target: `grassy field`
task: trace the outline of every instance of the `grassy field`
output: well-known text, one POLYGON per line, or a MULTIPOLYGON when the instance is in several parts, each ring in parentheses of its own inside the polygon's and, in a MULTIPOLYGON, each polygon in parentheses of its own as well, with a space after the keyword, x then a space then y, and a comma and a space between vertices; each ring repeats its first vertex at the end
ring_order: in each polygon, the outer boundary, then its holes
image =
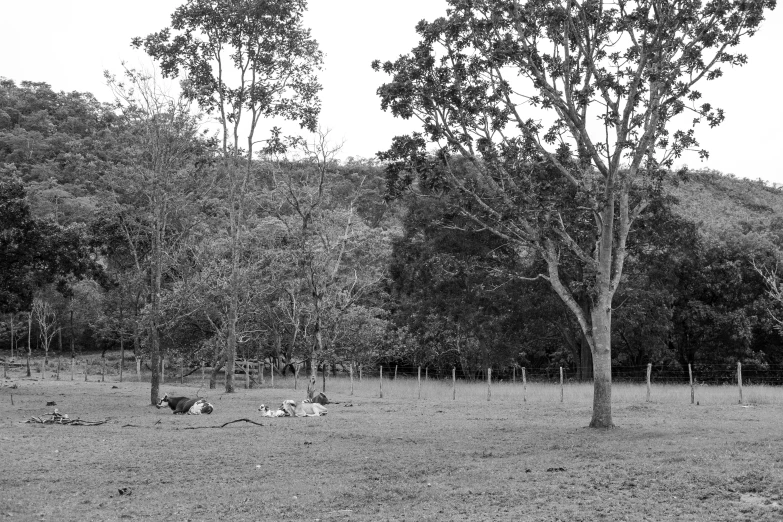
MULTIPOLYGON (((277 379, 274 385, 227 395, 218 390, 200 390, 216 407, 209 416, 176 416, 148 405, 149 383, 117 382, 114 375, 103 383, 64 374, 61 381, 26 378, 16 370, 0 385, 0 519, 5 520, 419 520, 711 520, 783 520, 783 388, 745 387, 745 406, 737 405, 737 387, 696 387, 698 405, 691 405, 688 386, 653 386, 651 403, 645 403, 646 387, 620 384, 614 387, 615 430, 598 431, 585 428, 590 418, 591 386, 566 385, 562 404, 559 385, 528 384, 525 403, 521 384, 493 384, 490 403, 485 384, 458 383, 454 401, 450 382, 425 382, 420 400, 415 380, 384 381, 384 398, 380 400, 378 379, 356 381, 352 397, 347 379, 328 380, 327 396, 343 403, 330 405, 327 417, 262 419, 256 410, 260 403, 276 405, 286 398, 302 399, 305 382, 277 379), (26 424, 29 417, 52 412, 49 400, 72 418, 110 421, 97 427, 26 424), (243 417, 264 425, 236 422, 221 428, 211 428, 243 417)), ((200 385, 200 374, 191 376, 186 384, 166 383, 161 390, 194 397, 200 385)))

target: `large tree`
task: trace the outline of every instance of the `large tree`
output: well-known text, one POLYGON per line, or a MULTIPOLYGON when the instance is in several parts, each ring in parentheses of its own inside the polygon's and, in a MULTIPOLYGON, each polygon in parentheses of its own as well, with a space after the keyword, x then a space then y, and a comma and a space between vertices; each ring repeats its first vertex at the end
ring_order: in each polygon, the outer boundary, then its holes
POLYGON ((189 0, 174 12, 170 28, 133 40, 133 46, 141 47, 160 64, 164 77, 181 77, 184 95, 197 102, 208 113, 216 116, 222 130, 223 173, 227 182, 228 231, 231 242, 231 268, 226 350, 226 392, 234 392, 234 366, 237 339, 236 330, 240 305, 243 240, 241 232, 246 215, 248 185, 251 181, 253 149, 257 142, 256 130, 261 118, 283 118, 296 121, 311 131, 315 131, 320 105, 317 95, 321 88, 315 75, 322 62, 322 54, 301 21, 307 5, 306 0, 189 0))
POLYGON ((598 1, 510 0, 449 0, 448 16, 416 26, 422 40, 412 53, 385 63, 372 63, 393 78, 378 90, 383 107, 399 117, 420 119, 425 134, 396 138, 393 147, 380 157, 388 162, 391 187, 410 184, 416 175, 441 178, 461 200, 461 211, 479 227, 499 235, 524 258, 535 255, 544 260, 546 269, 542 274, 578 321, 592 352, 594 375, 593 427, 612 427, 611 383, 612 300, 622 280, 629 231, 660 190, 660 182, 683 151, 698 148, 693 129, 672 131, 677 116, 689 111, 695 121, 705 120, 713 127, 724 119, 723 111, 701 100, 696 83, 720 77, 722 65, 743 66, 747 57, 734 51, 741 39, 754 33, 775 0, 686 2, 647 0, 606 4, 598 1), (578 264, 579 278, 565 278, 562 266, 578 264), (426 154, 427 140, 441 147, 436 157, 426 154), (575 296, 582 291, 588 298, 581 302, 575 296))

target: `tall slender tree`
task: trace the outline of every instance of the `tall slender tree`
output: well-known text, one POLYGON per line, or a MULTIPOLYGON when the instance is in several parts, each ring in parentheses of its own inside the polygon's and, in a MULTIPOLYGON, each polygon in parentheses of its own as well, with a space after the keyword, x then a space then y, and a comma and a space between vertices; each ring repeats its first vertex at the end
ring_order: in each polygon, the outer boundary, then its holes
POLYGON ((44 298, 34 298, 32 305, 32 313, 38 325, 40 344, 44 349, 45 356, 42 374, 42 378, 46 378, 45 374, 48 363, 49 350, 55 334, 57 333, 57 326, 58 320, 56 312, 51 304, 44 298))
POLYGON ((261 118, 280 117, 298 122, 310 131, 315 131, 320 105, 317 95, 321 88, 315 76, 322 63, 322 54, 301 21, 307 5, 306 0, 190 0, 173 12, 171 27, 142 38, 134 38, 133 45, 144 50, 159 62, 164 77, 181 77, 184 96, 197 102, 208 114, 215 115, 222 129, 222 170, 227 184, 228 228, 231 245, 231 277, 226 349, 226 392, 234 392, 234 366, 237 339, 236 330, 239 312, 241 259, 243 248, 241 231, 246 213, 246 196, 252 173, 252 158, 257 139, 256 131, 261 118))

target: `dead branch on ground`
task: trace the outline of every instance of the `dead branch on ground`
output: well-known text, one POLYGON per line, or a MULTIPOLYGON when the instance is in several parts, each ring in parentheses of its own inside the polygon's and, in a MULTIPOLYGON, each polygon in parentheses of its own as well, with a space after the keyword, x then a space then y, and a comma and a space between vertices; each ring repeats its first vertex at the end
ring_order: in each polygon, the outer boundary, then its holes
POLYGON ((43 415, 40 417, 34 416, 27 420, 26 423, 51 424, 69 425, 78 426, 95 426, 105 424, 109 420, 108 418, 102 421, 91 421, 79 419, 70 419, 67 414, 61 414, 56 408, 53 413, 43 415))

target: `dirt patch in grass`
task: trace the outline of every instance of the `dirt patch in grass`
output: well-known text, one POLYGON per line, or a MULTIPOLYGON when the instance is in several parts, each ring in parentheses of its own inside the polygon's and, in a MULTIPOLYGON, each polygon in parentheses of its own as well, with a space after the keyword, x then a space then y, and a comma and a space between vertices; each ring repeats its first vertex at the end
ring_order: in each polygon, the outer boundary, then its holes
MULTIPOLYGON (((286 398, 301 399, 303 390, 293 391, 291 382, 280 381, 285 388, 243 390, 231 395, 205 390, 216 411, 210 416, 176 416, 148 405, 148 383, 50 381, 17 378, 0 387, 0 519, 41 520, 499 520, 653 520, 783 520, 783 444, 779 435, 783 417, 780 407, 769 404, 746 408, 734 404, 689 405, 684 389, 680 403, 617 402, 615 412, 616 429, 599 432, 585 427, 590 417, 589 402, 560 403, 528 388, 528 396, 542 400, 521 402, 509 390, 482 401, 481 386, 453 402, 431 391, 422 401, 393 391, 380 400, 371 386, 349 397, 347 383, 331 384, 330 398, 352 404, 330 404, 327 417, 262 419, 256 410, 260 403, 276 405, 286 398), (53 411, 48 401, 73 418, 110 421, 97 427, 24 424, 25 419, 53 411), (189 427, 217 426, 242 417, 264 424, 234 423, 220 429, 183 429, 189 427)), ((195 397, 198 385, 165 385, 162 390, 195 397)))

